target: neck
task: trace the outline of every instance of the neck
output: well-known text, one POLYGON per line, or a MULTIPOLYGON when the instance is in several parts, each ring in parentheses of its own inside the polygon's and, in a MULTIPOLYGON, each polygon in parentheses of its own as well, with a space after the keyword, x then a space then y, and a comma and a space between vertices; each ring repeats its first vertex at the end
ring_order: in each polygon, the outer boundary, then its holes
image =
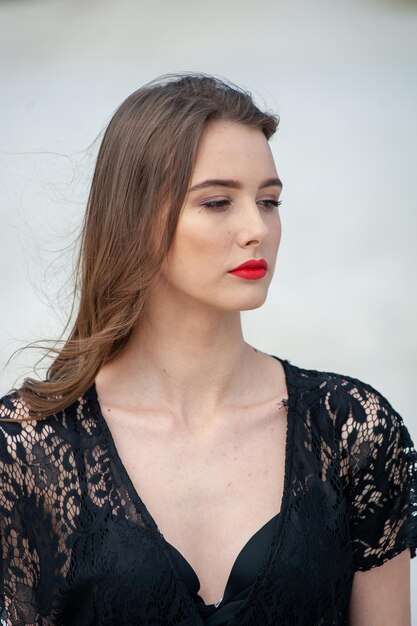
POLYGON ((253 373, 253 360, 258 357, 255 350, 243 340, 240 313, 215 310, 190 305, 176 311, 174 307, 148 307, 146 316, 133 333, 123 353, 103 367, 98 376, 103 390, 108 389, 109 404, 113 404, 112 398, 123 398, 123 404, 132 408, 168 410, 185 423, 189 423, 198 416, 209 416, 214 414, 218 408, 228 404, 240 404, 244 402, 245 389, 249 402, 251 390, 251 377, 253 373))

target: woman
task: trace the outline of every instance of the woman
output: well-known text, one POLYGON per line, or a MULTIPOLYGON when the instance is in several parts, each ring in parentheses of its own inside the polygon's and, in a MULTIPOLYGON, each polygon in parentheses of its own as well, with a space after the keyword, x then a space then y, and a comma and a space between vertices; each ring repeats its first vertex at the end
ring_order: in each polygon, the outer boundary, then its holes
POLYGON ((75 326, 50 367, 46 381, 29 380, 1 401, 1 434, 2 624, 127 625, 337 625, 410 624, 410 557, 417 553, 417 455, 405 424, 381 394, 358 380, 336 374, 305 370, 251 347, 243 339, 239 312, 263 305, 273 273, 281 234, 278 206, 282 187, 268 142, 277 128, 277 117, 259 110, 247 92, 205 75, 177 75, 152 82, 129 96, 112 118, 99 151, 82 236, 78 276, 79 304, 75 326))

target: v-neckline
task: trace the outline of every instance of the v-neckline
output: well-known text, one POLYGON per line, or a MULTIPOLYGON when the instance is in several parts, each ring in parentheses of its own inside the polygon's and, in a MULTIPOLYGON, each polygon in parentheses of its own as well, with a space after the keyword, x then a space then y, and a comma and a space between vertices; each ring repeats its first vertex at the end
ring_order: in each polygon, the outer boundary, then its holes
MULTIPOLYGON (((191 575, 195 589, 195 596, 197 594, 206 608, 218 607, 223 603, 227 604, 231 599, 230 595, 232 583, 234 578, 237 574, 238 568, 241 561, 244 556, 258 539, 260 535, 264 533, 272 527, 272 536, 274 532, 274 527, 276 523, 276 519, 282 512, 278 512, 271 518, 249 538, 238 554, 231 568, 222 596, 218 602, 206 604, 203 599, 198 593, 201 587, 200 581, 198 576, 194 569, 188 561, 178 549, 172 544, 167 542, 170 549, 174 551, 185 565, 189 576, 191 575)), ((272 537, 269 540, 268 546, 270 545, 272 537)))
MULTIPOLYGON (((145 527, 155 532, 158 539, 158 544, 165 556, 177 581, 182 587, 187 598, 190 610, 196 620, 196 624, 201 623, 201 618, 187 586, 174 561, 167 541, 147 507, 141 498, 132 481, 129 474, 120 457, 110 429, 103 415, 94 381, 89 390, 92 394, 93 404, 93 410, 102 428, 102 432, 110 455, 120 471, 119 477, 123 483, 137 512, 143 520, 145 527)), ((251 602, 259 580, 267 569, 275 547, 282 540, 285 520, 287 515, 292 464, 292 455, 294 432, 293 406, 295 401, 295 390, 293 385, 289 362, 276 356, 267 354, 271 357, 279 361, 284 369, 287 397, 287 416, 285 450, 283 492, 280 509, 275 518, 272 541, 263 559, 262 564, 251 587, 249 594, 229 626, 233 624, 247 605, 251 602)), ((228 577, 229 581, 232 570, 228 577)))

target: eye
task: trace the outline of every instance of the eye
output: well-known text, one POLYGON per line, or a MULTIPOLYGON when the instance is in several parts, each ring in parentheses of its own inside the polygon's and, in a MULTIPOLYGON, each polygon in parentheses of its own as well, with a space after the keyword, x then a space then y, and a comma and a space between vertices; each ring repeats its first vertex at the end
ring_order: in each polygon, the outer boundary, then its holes
POLYGON ((217 200, 212 200, 204 202, 200 205, 210 210, 219 211, 223 211, 227 209, 230 204, 230 201, 226 199, 221 199, 217 200))
POLYGON ((282 204, 282 201, 279 201, 271 199, 263 199, 258 202, 267 208, 271 208, 270 209, 278 207, 282 204))

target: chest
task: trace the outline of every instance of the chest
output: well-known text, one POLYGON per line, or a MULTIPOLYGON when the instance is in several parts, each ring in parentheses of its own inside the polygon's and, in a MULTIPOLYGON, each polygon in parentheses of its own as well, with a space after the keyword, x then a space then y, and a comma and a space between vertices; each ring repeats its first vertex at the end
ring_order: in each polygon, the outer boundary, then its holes
POLYGON ((233 413, 228 420, 219 421, 204 433, 197 436, 152 426, 144 416, 135 420, 125 419, 107 414, 106 419, 118 453, 136 491, 167 541, 177 548, 196 572, 200 583, 200 594, 207 604, 217 602, 221 598, 234 562, 241 549, 251 537, 280 510, 283 491, 287 425, 287 416, 284 407, 275 403, 251 413, 233 413))
MULTIPOLYGON (((268 563, 258 584, 252 588, 241 613, 231 623, 241 626, 252 624, 346 624, 353 571, 352 553, 345 507, 337 476, 337 465, 329 461, 328 452, 333 437, 315 412, 309 413, 308 419, 303 419, 300 406, 292 402, 289 417, 282 411, 256 411, 259 421, 252 432, 242 414, 239 429, 233 421, 230 429, 213 431, 199 441, 173 437, 172 433, 148 427, 138 419, 133 426, 125 415, 106 416, 116 448, 112 445, 107 429, 103 430, 101 455, 107 461, 97 467, 111 489, 110 502, 104 497, 105 510, 86 499, 67 551, 71 556, 71 570, 68 576, 71 592, 68 611, 77 610, 77 618, 64 623, 88 624, 94 621, 103 625, 148 623, 190 626, 200 623, 197 611, 181 577, 174 571, 160 537, 146 520, 144 526, 136 521, 136 512, 144 509, 134 496, 134 488, 166 538, 179 549, 193 567, 201 582, 200 595, 208 605, 220 599, 236 555, 250 536, 281 507, 284 455, 286 463, 286 497, 268 563), (91 612, 86 609, 86 600, 91 603, 91 612), (325 442, 320 436, 328 432, 325 442), (113 504, 118 514, 112 515, 113 504), (237 541, 229 548, 234 536, 237 541)), ((89 485, 97 484, 97 475, 92 475, 89 485)))

